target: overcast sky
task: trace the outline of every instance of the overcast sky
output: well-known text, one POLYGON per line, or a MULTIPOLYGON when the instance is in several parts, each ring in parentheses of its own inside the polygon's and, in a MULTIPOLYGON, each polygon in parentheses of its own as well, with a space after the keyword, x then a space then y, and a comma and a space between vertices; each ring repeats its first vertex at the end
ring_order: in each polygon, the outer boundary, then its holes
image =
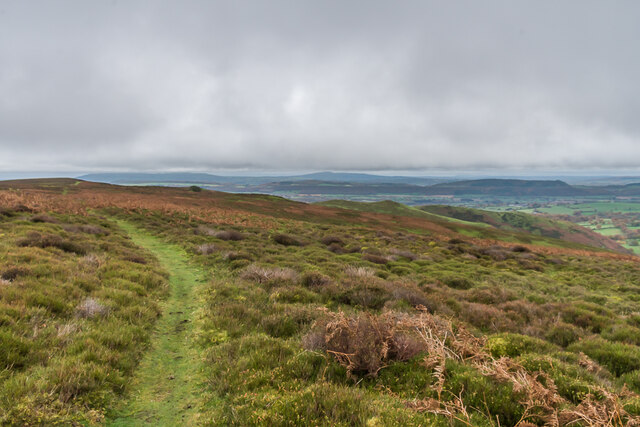
POLYGON ((343 1, 239 1, 23 1, 0 0, 0 171, 181 170, 414 170, 424 173, 439 170, 538 169, 607 170, 640 168, 640 1, 514 1, 343 1))

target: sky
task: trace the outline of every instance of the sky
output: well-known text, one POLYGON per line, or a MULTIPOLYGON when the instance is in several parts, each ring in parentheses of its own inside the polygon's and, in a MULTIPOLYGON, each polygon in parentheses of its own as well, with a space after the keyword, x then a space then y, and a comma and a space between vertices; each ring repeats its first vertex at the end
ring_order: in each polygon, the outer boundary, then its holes
POLYGON ((0 172, 113 171, 276 171, 297 170, 406 171, 424 174, 452 171, 640 171, 640 2, 634 0, 436 1, 323 0, 217 1, 46 1, 0 0, 0 172))

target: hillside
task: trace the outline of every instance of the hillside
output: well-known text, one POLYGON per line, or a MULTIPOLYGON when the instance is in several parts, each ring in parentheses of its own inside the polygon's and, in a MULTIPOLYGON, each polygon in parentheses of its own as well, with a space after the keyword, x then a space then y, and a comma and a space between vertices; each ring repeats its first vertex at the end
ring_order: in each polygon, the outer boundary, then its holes
POLYGON ((553 219, 539 215, 534 215, 518 212, 494 212, 477 209, 442 205, 419 206, 419 210, 444 217, 476 223, 486 224, 502 230, 521 232, 573 242, 625 252, 627 251, 614 241, 593 231, 570 222, 553 219))
POLYGON ((367 203, 338 200, 317 203, 323 206, 336 207, 365 212, 372 212, 397 216, 421 218, 431 222, 435 222, 466 235, 510 241, 517 237, 520 242, 531 242, 532 236, 548 238, 556 241, 549 240, 550 244, 562 245, 563 241, 607 249, 625 253, 629 251, 607 237, 575 224, 540 216, 517 212, 500 213, 475 209, 442 205, 431 205, 420 207, 413 207, 390 201, 375 202, 367 203), (498 233, 492 229, 504 230, 510 232, 505 234, 498 233))
POLYGON ((19 425, 305 425, 512 426, 637 425, 640 421, 640 263, 637 257, 520 231, 533 225, 503 218, 519 232, 485 223, 498 219, 479 213, 442 210, 436 214, 388 202, 371 205, 320 206, 294 202, 279 197, 160 187, 128 187, 62 179, 0 182, 0 424, 19 425), (479 214, 470 221, 446 217, 479 214))

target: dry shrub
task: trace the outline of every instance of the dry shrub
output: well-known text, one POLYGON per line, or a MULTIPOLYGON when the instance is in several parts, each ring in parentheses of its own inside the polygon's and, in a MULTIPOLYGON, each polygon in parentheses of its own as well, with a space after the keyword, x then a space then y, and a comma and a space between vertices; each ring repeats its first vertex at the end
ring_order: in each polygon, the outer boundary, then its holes
POLYGON ((512 257, 512 254, 503 248, 499 246, 493 246, 488 248, 484 248, 480 250, 481 255, 487 256, 491 258, 496 261, 504 261, 512 257))
POLYGON ((520 325, 528 325, 529 327, 537 325, 541 326, 551 322, 553 316, 557 311, 551 304, 539 305, 526 300, 515 300, 513 301, 508 301, 502 304, 498 305, 498 308, 503 311, 506 316, 514 322, 520 325))
POLYGON ((348 266, 345 270, 346 275, 351 278, 371 278, 375 277, 375 270, 371 268, 367 267, 355 266, 348 266))
POLYGON ((490 287, 473 288, 468 291, 466 299, 470 301, 485 304, 497 304, 513 300, 517 297, 514 292, 504 287, 496 286, 490 287))
POLYGON ((206 243, 200 245, 196 247, 196 251, 201 254, 205 255, 209 255, 217 251, 218 250, 216 246, 217 245, 215 245, 211 243, 206 243))
POLYGON ((303 245, 302 241, 295 237, 287 234, 277 234, 272 237, 273 241, 279 244, 286 246, 301 246, 303 245))
POLYGON ((303 341, 305 348, 314 350, 323 349, 334 357, 336 361, 345 367, 350 375, 361 374, 376 376, 378 372, 392 361, 401 361, 408 360, 424 350, 424 346, 418 339, 417 334, 398 317, 388 312, 378 316, 365 313, 347 317, 342 311, 337 313, 327 313, 326 317, 316 322, 311 333, 306 336, 303 341))
POLYGON ((242 240, 246 237, 241 233, 234 230, 215 230, 204 225, 200 225, 194 229, 194 233, 198 235, 202 235, 209 236, 217 238, 221 240, 230 241, 237 241, 242 240))
POLYGON ((598 387, 577 406, 568 410, 569 402, 560 395, 552 377, 541 371, 529 372, 512 358, 504 357, 495 360, 485 349, 484 339, 475 337, 459 324, 455 329, 449 321, 427 313, 423 313, 409 322, 415 325, 426 346, 425 366, 432 369, 436 380, 435 388, 439 398, 407 402, 407 406, 413 409, 447 416, 452 420, 464 421, 471 419, 463 402, 463 392, 451 400, 440 399, 447 378, 446 367, 446 359, 453 359, 459 362, 471 365, 483 375, 502 383, 510 383, 513 389, 513 396, 524 409, 519 425, 540 424, 555 426, 583 423, 590 426, 609 426, 640 425, 640 418, 629 414, 624 410, 620 399, 627 391, 618 396, 598 387), (605 398, 595 399, 596 394, 605 398))
POLYGON ((312 351, 326 351, 327 349, 325 338, 325 331, 318 329, 311 331, 302 337, 302 345, 305 350, 312 351))
POLYGON ((198 235, 213 236, 214 236, 216 232, 217 231, 203 225, 199 225, 198 227, 194 229, 194 233, 198 235))
POLYGON ((414 253, 408 250, 403 250, 395 248, 392 248, 389 250, 390 254, 394 255, 395 257, 409 259, 407 260, 413 261, 419 258, 418 257, 415 253, 414 253))
POLYGON ((99 267, 103 264, 103 260, 95 254, 88 254, 81 258, 80 262, 85 265, 92 267, 99 267))
POLYGON ((330 236, 326 236, 321 239, 321 243, 328 246, 333 244, 337 245, 342 246, 344 245, 344 241, 339 237, 334 235, 328 235, 330 236))
POLYGON ((425 293, 412 283, 393 284, 392 296, 397 300, 404 300, 414 307, 419 306, 427 307, 432 313, 436 306, 427 297, 425 293))
POLYGON ((449 239, 448 243, 451 244, 455 245, 466 244, 467 242, 459 238, 453 238, 449 239))
POLYGON ((91 319, 97 317, 105 317, 108 313, 108 308, 102 304, 98 300, 94 298, 88 297, 79 304, 76 308, 76 316, 82 318, 86 318, 91 319))
POLYGON ((504 312, 497 308, 489 305, 467 302, 463 302, 460 317, 465 321, 480 329, 503 332, 504 331, 512 331, 517 330, 512 320, 506 317, 504 312))
POLYGON ((285 268, 267 268, 252 264, 245 269, 241 275, 243 279, 259 283, 278 282, 295 282, 298 276, 297 272, 291 269, 285 268))
POLYGON ((68 343, 72 338, 80 329, 79 324, 71 322, 73 323, 67 323, 60 325, 56 326, 57 332, 57 338, 61 340, 64 343, 68 343))

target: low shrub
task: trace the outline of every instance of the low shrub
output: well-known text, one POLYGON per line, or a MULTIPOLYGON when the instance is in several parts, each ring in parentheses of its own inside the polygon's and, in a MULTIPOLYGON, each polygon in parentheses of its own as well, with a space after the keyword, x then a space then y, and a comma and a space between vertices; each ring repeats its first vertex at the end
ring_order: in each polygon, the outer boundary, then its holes
POLYGON ((590 310, 574 306, 567 306, 562 313, 562 319, 566 322, 590 331, 594 333, 600 333, 610 322, 607 317, 597 314, 590 310))
POLYGON ((303 245, 302 241, 295 237, 287 234, 277 234, 272 237, 273 241, 284 246, 301 246, 303 245))
POLYGON ((56 218, 46 214, 38 214, 33 216, 32 216, 30 220, 35 223, 51 223, 55 224, 61 222, 56 218))
POLYGON ((270 300, 284 303, 297 304, 308 304, 317 302, 319 298, 317 294, 305 288, 298 286, 287 285, 275 288, 270 295, 270 300))
POLYGON ((9 268, 5 270, 0 274, 0 278, 8 281, 12 281, 20 277, 29 275, 31 271, 27 267, 21 266, 15 266, 9 268))
POLYGON ((139 264, 143 264, 143 265, 148 263, 148 260, 143 256, 139 254, 132 253, 128 253, 124 255, 122 259, 126 261, 139 264))
POLYGON ((401 284, 393 285, 392 295, 396 299, 405 301, 414 307, 418 306, 422 306, 426 308, 431 312, 433 312, 436 306, 431 300, 427 298, 426 294, 414 284, 405 283, 401 284))
POLYGON ((339 237, 334 235, 330 235, 324 237, 320 240, 323 244, 328 246, 331 245, 337 245, 342 246, 344 245, 344 241, 339 237))
POLYGON ((34 247, 45 248, 52 247, 60 249, 66 252, 82 255, 86 254, 86 249, 83 247, 69 240, 66 240, 59 236, 54 234, 42 235, 36 232, 30 232, 25 238, 21 239, 17 242, 18 246, 25 247, 34 247))
POLYGON ((293 318, 284 314, 273 314, 264 317, 261 322, 262 327, 266 333, 273 337, 280 338, 288 338, 298 333, 300 328, 293 318))
POLYGON ((547 353, 552 351, 556 348, 552 344, 540 339, 523 335, 511 333, 504 333, 489 337, 486 344, 486 349, 492 356, 497 358, 502 357, 509 357, 513 358, 526 353, 547 353))
POLYGON ((383 265, 388 263, 389 259, 385 256, 367 253, 363 255, 363 259, 370 262, 383 265))
POLYGON ((109 235, 110 231, 103 227, 96 225, 84 224, 82 225, 70 224, 63 225, 63 229, 68 232, 75 233, 83 233, 95 235, 109 235))
POLYGON ((270 268, 262 267, 255 264, 250 265, 242 272, 241 277, 246 280, 262 283, 276 282, 278 283, 295 282, 298 277, 298 273, 291 269, 285 268, 270 268))
POLYGON ((325 286, 331 283, 331 279, 327 276, 317 271, 310 271, 304 273, 301 278, 301 284, 306 287, 312 288, 321 287, 325 286))
POLYGON ((601 338, 590 338, 574 343, 568 347, 568 351, 578 352, 582 352, 610 370, 614 375, 618 376, 636 370, 640 369, 640 347, 632 345, 616 342, 611 342, 601 338))
POLYGON ((367 308, 377 310, 382 308, 386 302, 392 298, 389 288, 382 281, 374 281, 370 282, 360 282, 353 284, 344 286, 338 294, 331 296, 340 302, 356 307, 367 308))
POLYGON ((636 370, 634 371, 628 372, 620 376, 620 382, 627 385, 629 389, 637 393, 640 393, 640 370, 636 370))
POLYGON ((338 254, 343 254, 347 252, 345 248, 339 244, 335 243, 331 243, 331 244, 327 246, 327 250, 328 250, 333 253, 338 254))
POLYGON ((243 260, 251 261, 253 259, 251 255, 241 252, 234 251, 230 251, 225 254, 223 258, 228 261, 232 261, 243 260))
POLYGON ((226 230, 222 231, 218 231, 214 233, 213 232, 213 237, 226 241, 239 241, 245 239, 245 236, 241 233, 237 231, 233 230, 226 230))
POLYGON ((545 337, 546 340, 562 347, 566 347, 575 342, 580 338, 581 334, 579 329, 569 324, 562 322, 557 322, 546 332, 545 337))
POLYGON ((636 327, 631 326, 622 324, 615 324, 605 329, 601 334, 602 338, 612 341, 623 342, 629 344, 640 345, 640 329, 636 327))
POLYGON ((451 288, 464 290, 471 289, 475 284, 468 279, 463 277, 450 277, 442 280, 444 284, 451 288))

